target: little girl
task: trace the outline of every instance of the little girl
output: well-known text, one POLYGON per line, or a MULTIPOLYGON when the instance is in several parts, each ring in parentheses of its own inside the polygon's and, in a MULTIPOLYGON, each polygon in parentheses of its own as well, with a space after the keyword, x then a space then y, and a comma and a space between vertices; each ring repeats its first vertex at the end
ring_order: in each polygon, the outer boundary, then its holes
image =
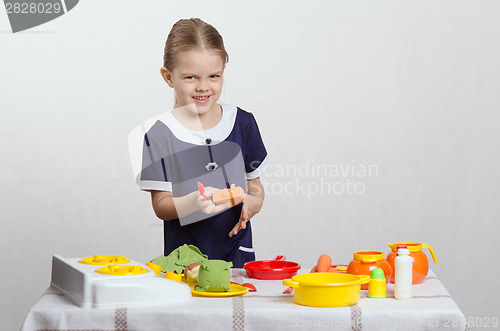
POLYGON ((267 166, 268 158, 257 124, 252 114, 237 107, 217 103, 221 94, 225 65, 228 61, 228 55, 224 47, 223 39, 214 27, 197 18, 181 20, 174 24, 167 38, 164 53, 164 62, 160 72, 164 80, 175 91, 175 105, 173 110, 161 117, 144 136, 143 161, 140 183, 141 189, 151 192, 153 209, 158 217, 164 221, 164 256, 183 244, 194 244, 211 259, 220 259, 233 262, 233 267, 242 267, 245 262, 255 260, 252 239, 250 220, 263 207, 264 191, 259 178, 267 166), (246 193, 242 204, 233 206, 228 203, 216 205, 209 199, 217 189, 229 188, 234 185, 243 187, 246 193), (198 181, 206 186, 203 196, 198 189, 198 181))

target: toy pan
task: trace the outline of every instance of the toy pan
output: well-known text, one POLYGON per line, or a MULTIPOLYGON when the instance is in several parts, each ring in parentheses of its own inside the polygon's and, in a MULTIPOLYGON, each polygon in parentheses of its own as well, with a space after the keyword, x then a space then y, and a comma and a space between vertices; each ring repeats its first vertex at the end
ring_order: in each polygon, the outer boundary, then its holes
POLYGON ((248 262, 243 265, 243 268, 246 270, 248 277, 259 279, 272 280, 276 280, 290 278, 297 274, 297 272, 301 267, 298 263, 289 261, 288 262, 284 256, 277 256, 272 260, 264 260, 248 262))

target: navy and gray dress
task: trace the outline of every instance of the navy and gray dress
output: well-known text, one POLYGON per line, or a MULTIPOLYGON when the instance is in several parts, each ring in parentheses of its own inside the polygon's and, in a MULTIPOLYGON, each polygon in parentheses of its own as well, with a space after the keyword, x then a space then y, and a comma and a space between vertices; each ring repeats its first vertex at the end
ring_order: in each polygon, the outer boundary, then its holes
MULTIPOLYGON (((197 182, 220 189, 227 188, 232 184, 246 188, 245 180, 258 178, 267 167, 268 161, 267 154, 254 115, 237 107, 222 104, 222 118, 216 126, 204 131, 191 131, 180 124, 170 111, 161 117, 144 136, 142 168, 140 179, 141 190, 171 191, 174 197, 184 196, 198 189, 197 182)), ((239 231, 237 235, 230 238, 228 234, 239 220, 242 204, 216 214, 208 215, 200 211, 181 218, 164 222, 164 255, 168 255, 171 251, 184 244, 194 244, 211 259, 220 259, 233 262, 233 267, 241 267, 245 262, 255 260, 255 255, 253 250, 251 225, 248 221, 246 229, 239 231)))

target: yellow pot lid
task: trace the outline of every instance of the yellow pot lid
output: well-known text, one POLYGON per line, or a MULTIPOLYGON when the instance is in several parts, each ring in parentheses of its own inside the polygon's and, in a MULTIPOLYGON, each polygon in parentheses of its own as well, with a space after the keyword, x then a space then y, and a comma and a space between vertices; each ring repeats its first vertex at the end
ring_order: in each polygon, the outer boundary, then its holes
POLYGON ((130 263, 130 260, 124 256, 104 256, 94 255, 94 256, 82 258, 82 259, 77 262, 84 264, 97 265, 121 264, 130 263))
POLYGON ((108 266, 102 267, 96 270, 97 273, 112 275, 132 275, 143 274, 148 272, 148 270, 139 265, 132 266, 126 265, 128 266, 109 265, 108 266))
POLYGON ((383 260, 385 257, 384 253, 379 251, 358 251, 354 253, 354 259, 363 262, 368 263, 375 262, 381 260, 383 260))

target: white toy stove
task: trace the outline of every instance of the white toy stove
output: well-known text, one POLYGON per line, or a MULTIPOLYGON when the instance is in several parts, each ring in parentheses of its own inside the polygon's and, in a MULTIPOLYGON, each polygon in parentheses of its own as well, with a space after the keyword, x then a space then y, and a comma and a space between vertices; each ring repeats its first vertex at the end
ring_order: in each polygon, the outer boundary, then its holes
POLYGON ((82 258, 64 258, 58 255, 54 255, 52 261, 52 273, 51 286, 57 289, 73 302, 83 308, 101 308, 167 304, 189 301, 192 297, 189 285, 179 283, 156 274, 151 268, 136 261, 130 260, 122 256, 97 256, 82 258))

